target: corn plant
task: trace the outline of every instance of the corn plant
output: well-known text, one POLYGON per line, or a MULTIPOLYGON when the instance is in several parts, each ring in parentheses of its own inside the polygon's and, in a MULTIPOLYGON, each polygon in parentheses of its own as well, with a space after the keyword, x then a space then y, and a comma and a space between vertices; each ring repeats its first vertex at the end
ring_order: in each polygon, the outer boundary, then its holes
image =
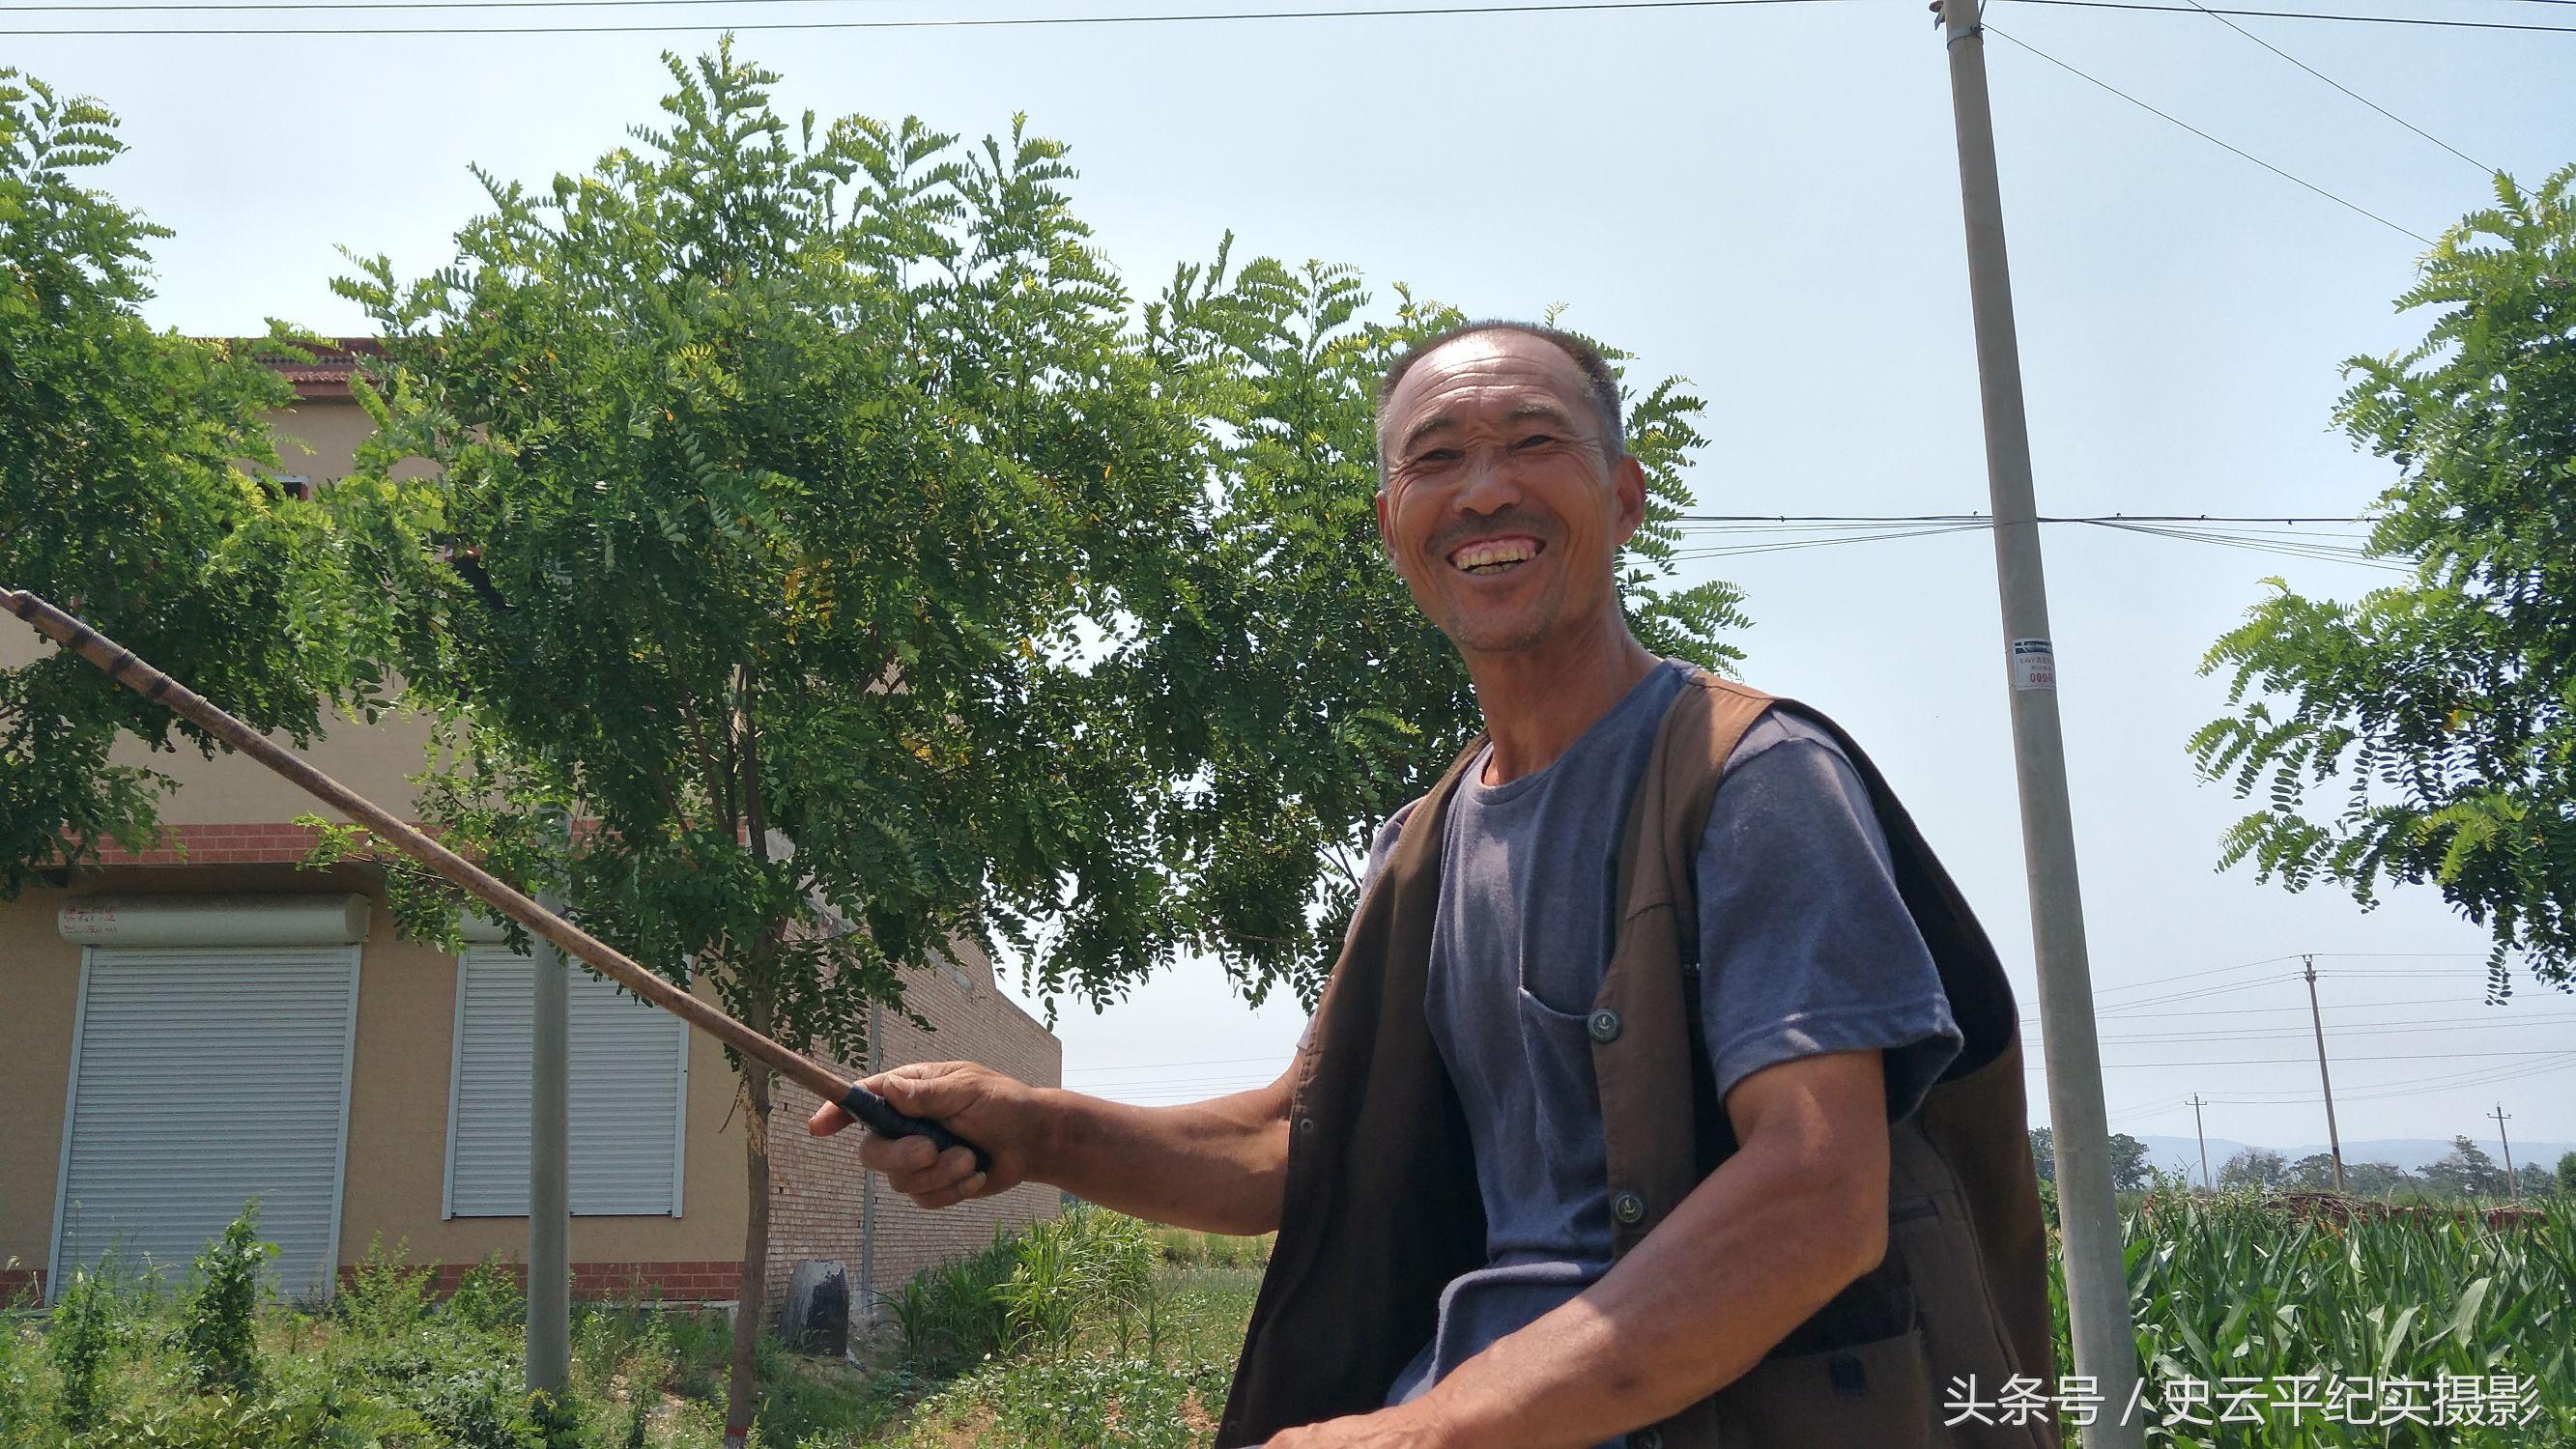
POLYGON ((2476 1210, 2419 1214, 2357 1213, 2340 1219, 2287 1213, 2254 1198, 2151 1196, 2128 1221, 2128 1276, 2139 1344, 2147 1375, 2151 1443, 2274 1449, 2361 1445, 2496 1449, 2576 1444, 2576 1204, 2559 1202, 2528 1216, 2491 1223, 2476 1210), (2229 1383, 2263 1385, 2253 1410, 2240 1400, 2232 1410, 2252 1421, 2227 1423, 2229 1383), (2317 1407, 2286 1413, 2285 1390, 2316 1400, 2317 1407), (2210 1388, 2207 1399, 2192 1405, 2194 1383, 2210 1388), (2394 1410, 2396 1404, 2421 1405, 2421 1415, 2394 1410))

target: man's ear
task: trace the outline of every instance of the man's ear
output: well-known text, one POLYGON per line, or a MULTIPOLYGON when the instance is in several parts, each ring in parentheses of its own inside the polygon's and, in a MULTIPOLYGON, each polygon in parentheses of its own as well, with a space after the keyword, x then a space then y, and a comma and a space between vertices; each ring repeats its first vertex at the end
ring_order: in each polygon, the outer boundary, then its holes
POLYGON ((1382 556, 1392 563, 1396 560, 1389 535, 1389 496, 1383 484, 1374 496, 1374 506, 1378 529, 1378 541, 1382 556))
POLYGON ((1611 481, 1619 508, 1616 542, 1625 545, 1642 524, 1647 491, 1647 484, 1642 465, 1634 455, 1626 455, 1613 467, 1611 481))

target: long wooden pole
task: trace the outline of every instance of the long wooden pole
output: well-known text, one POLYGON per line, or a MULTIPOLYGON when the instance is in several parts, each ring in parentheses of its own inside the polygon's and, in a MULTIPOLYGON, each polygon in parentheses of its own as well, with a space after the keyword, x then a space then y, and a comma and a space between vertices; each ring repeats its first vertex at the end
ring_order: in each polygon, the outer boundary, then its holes
POLYGON ((39 633, 97 665, 113 679, 184 716, 355 820, 502 914, 650 1002, 844 1110, 872 1131, 889 1137, 927 1135, 941 1150, 961 1144, 975 1151, 979 1168, 990 1170, 987 1155, 936 1123, 904 1115, 876 1093, 814 1059, 759 1033, 573 925, 378 805, 366 799, 65 611, 30 592, 0 589, 0 602, 39 633))

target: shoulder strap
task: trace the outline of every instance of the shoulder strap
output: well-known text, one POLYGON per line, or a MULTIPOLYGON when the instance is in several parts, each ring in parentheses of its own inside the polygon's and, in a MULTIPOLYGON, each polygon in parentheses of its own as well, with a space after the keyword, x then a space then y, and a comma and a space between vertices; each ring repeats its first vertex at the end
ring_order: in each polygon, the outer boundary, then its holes
POLYGON ((1727 765, 1745 736, 1774 703, 1774 696, 1704 673, 1696 676, 1697 697, 1705 701, 1705 723, 1692 728, 1692 739, 1674 742, 1690 767, 1672 780, 1683 791, 1675 822, 1681 826, 1675 910, 1686 970, 1696 976, 1700 953, 1695 866, 1717 790, 1722 785, 1727 765))

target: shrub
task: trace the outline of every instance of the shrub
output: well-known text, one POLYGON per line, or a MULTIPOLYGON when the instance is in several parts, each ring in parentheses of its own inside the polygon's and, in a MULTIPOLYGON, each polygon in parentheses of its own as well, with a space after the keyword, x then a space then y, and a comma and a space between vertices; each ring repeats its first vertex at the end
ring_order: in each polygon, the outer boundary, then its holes
POLYGON ((526 1313, 525 1298, 518 1281, 498 1257, 484 1259, 463 1275, 447 1306, 449 1314, 469 1326, 486 1333, 524 1326, 526 1313))
POLYGON ((1010 1278, 1017 1263, 1017 1243, 999 1233, 991 1245, 976 1254, 938 1264, 922 1271, 886 1299, 902 1333, 906 1364, 917 1373, 932 1377, 946 1377, 1004 1349, 1009 1337, 1009 1320, 994 1291, 1010 1278))
POLYGON ((35 1353, 32 1336, 0 1312, 0 1444, 9 1444, 20 1434, 32 1428, 36 1415, 37 1390, 33 1381, 35 1353))
POLYGON ((417 1407, 423 1418, 456 1449, 548 1449, 530 1418, 528 1399, 521 1387, 518 1365, 485 1364, 447 1373, 427 1382, 427 1393, 417 1407))
POLYGON ((1010 1340, 1015 1347, 1034 1344, 1058 1355, 1070 1347, 1075 1333, 1087 1319, 1107 1316, 1121 1325, 1149 1296, 1158 1248, 1145 1223, 1080 1204, 1052 1220, 1035 1223, 1018 1243, 1012 1275, 991 1291, 1004 1308, 1010 1340))
POLYGON ((95 1270, 75 1269, 69 1285, 58 1295, 51 1322, 49 1350, 58 1378, 57 1416, 65 1429, 83 1434, 99 1422, 109 1386, 104 1376, 129 1337, 123 1302, 95 1270))
POLYGON ((179 1306, 178 1338, 192 1386, 200 1393, 226 1392, 243 1397, 256 1396, 262 1382, 255 1331, 264 1264, 278 1249, 257 1236, 257 1207, 251 1202, 194 1260, 179 1306))
POLYGON ((946 1446, 971 1433, 974 1442, 997 1445, 1044 1445, 1054 1449, 1193 1449, 1205 1440, 1200 1426, 1210 1406, 1222 1402, 1230 1375, 1226 1365, 1198 1364, 1175 1367, 1140 1361, 1075 1357, 1000 1362, 956 1383, 922 1404, 906 1445, 946 1446))
POLYGON ((398 1243, 388 1251, 380 1237, 371 1242, 366 1255, 335 1302, 335 1314, 357 1336, 378 1341, 389 1340, 417 1326, 427 1314, 433 1275, 428 1268, 407 1265, 405 1245, 398 1243))

